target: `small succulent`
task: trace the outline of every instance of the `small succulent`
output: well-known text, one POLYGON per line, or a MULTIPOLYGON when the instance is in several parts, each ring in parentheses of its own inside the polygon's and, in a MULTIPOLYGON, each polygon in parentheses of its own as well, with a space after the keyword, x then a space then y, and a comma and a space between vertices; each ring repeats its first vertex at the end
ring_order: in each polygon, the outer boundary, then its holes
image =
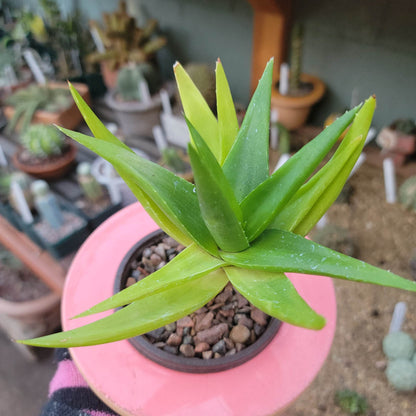
POLYGON ((387 357, 391 360, 398 359, 406 359, 410 360, 415 352, 415 343, 412 337, 408 334, 401 331, 389 333, 383 340, 383 351, 387 357))
POLYGON ((347 389, 336 392, 335 398, 335 402, 341 409, 347 413, 352 414, 361 415, 366 413, 368 408, 368 404, 366 398, 360 395, 357 392, 347 389))
POLYGON ((157 27, 157 21, 151 18, 144 27, 138 27, 134 18, 127 13, 127 6, 125 1, 120 1, 118 10, 112 13, 103 13, 104 29, 96 21, 91 21, 90 24, 97 32, 104 44, 105 50, 102 54, 98 52, 90 54, 88 58, 90 62, 99 62, 103 61, 107 62, 111 70, 115 70, 120 68, 124 65, 131 62, 140 63, 151 61, 156 51, 163 47, 166 43, 166 38, 155 34, 157 27))
POLYGON ((93 202, 101 199, 104 195, 103 187, 101 185, 91 173, 91 164, 87 162, 81 162, 77 167, 77 176, 78 182, 82 189, 84 195, 88 200, 93 202))
POLYGON ((400 186, 398 194, 400 203, 404 205, 407 208, 416 211, 416 176, 411 176, 403 182, 404 183, 400 186))
POLYGON ((68 107, 70 103, 70 95, 68 90, 63 88, 54 88, 46 86, 32 85, 28 87, 17 91, 5 100, 7 105, 13 106, 15 110, 14 114, 8 124, 7 129, 9 133, 15 129, 19 122, 21 123, 21 131, 24 132, 29 126, 34 115, 37 110, 42 110, 53 113, 68 107))
POLYGON ((408 392, 413 391, 416 387, 416 366, 412 361, 408 359, 401 358, 395 360, 389 361, 388 365, 386 369, 386 375, 389 382, 396 390, 404 392, 408 392))
POLYGON ((182 252, 158 271, 79 315, 84 316, 123 306, 113 314, 82 327, 36 339, 19 341, 25 344, 48 347, 71 347, 106 343, 139 335, 158 328, 192 313, 217 295, 229 282, 255 306, 270 315, 293 325, 318 330, 325 326, 325 318, 313 310, 299 294, 285 273, 290 272, 328 276, 359 282, 373 283, 416 292, 416 283, 334 251, 305 238, 336 198, 348 177, 363 147, 375 107, 375 98, 371 97, 363 104, 345 113, 270 176, 268 154, 273 61, 269 62, 248 107, 243 123, 239 128, 234 104, 222 65, 218 60, 216 70, 217 119, 180 63, 173 66, 192 140, 188 147, 195 185, 156 164, 137 155, 107 130, 75 90, 71 88, 75 100, 95 138, 61 128, 63 132, 95 152, 112 164, 157 224, 173 238, 186 247, 182 252), (311 177, 315 170, 337 141, 339 136, 351 124, 348 133, 326 165, 311 177))
POLYGON ((65 143, 65 136, 53 126, 40 124, 33 124, 21 135, 20 139, 23 146, 28 152, 37 157, 44 158, 55 155, 59 155, 62 153, 65 143))

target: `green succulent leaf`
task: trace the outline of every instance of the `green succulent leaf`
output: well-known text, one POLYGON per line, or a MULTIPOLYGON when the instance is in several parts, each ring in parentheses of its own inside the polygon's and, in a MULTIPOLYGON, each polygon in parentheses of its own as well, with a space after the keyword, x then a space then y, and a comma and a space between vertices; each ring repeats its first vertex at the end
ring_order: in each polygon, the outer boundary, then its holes
POLYGON ((111 163, 133 191, 144 207, 161 228, 178 241, 185 241, 187 246, 193 240, 213 255, 217 255, 217 247, 201 216, 197 197, 194 191, 194 186, 182 178, 154 163, 149 161, 122 147, 76 132, 61 128, 62 132, 92 150, 111 163))
POLYGON ((311 329, 320 329, 324 327, 325 323, 325 318, 315 312, 305 301, 299 294, 289 279, 282 273, 243 269, 234 267, 225 267, 224 269, 229 279, 235 288, 255 306, 270 315, 282 321, 295 325, 311 329))
POLYGON ((355 117, 354 121, 347 134, 329 162, 304 185, 300 189, 289 202, 277 215, 269 227, 281 229, 295 232, 296 234, 305 235, 311 230, 336 199, 343 187, 363 148, 375 108, 375 99, 371 96, 364 104, 355 117))
MULTIPOLYGON (((218 126, 218 122, 201 93, 183 67, 177 62, 174 66, 174 72, 185 115, 195 128, 205 140, 214 155, 218 161, 221 159, 221 150, 218 126)), ((191 138, 193 139, 192 133, 191 138)))
MULTIPOLYGON (((241 127, 233 146, 230 151, 223 165, 223 170, 235 193, 237 199, 240 203, 246 196, 269 176, 268 158, 269 140, 270 106, 273 64, 273 60, 270 60, 267 65, 249 105, 241 127)), ((202 138, 206 137, 201 132, 202 138)), ((199 131, 198 126, 194 127, 199 131)))
POLYGON ((416 291, 416 283, 379 268, 337 252, 298 235, 287 231, 270 229, 265 231, 247 250, 239 253, 220 253, 224 260, 235 266, 248 269, 262 270, 272 272, 292 272, 328 276, 352 281, 376 284, 412 291, 416 291))
POLYGON ((348 126, 352 121, 360 107, 356 107, 346 113, 329 126, 313 140, 307 144, 293 156, 281 167, 277 171, 261 184, 254 189, 242 202, 241 207, 243 211, 243 215, 247 222, 245 231, 250 242, 257 237, 269 224, 294 194, 308 178, 331 149, 341 134, 348 126))
POLYGON ((112 342, 140 335, 175 321, 191 313, 204 305, 224 288, 228 281, 225 273, 220 269, 209 274, 169 290, 140 299, 108 316, 91 323, 75 329, 34 339, 17 341, 23 344, 43 347, 62 348, 94 345, 112 342))
POLYGON ((122 147, 127 150, 132 152, 133 151, 108 130, 95 114, 82 97, 70 82, 68 82, 70 91, 74 100, 86 123, 95 137, 122 147))
POLYGON ((307 234, 326 211, 328 206, 332 204, 341 190, 345 182, 361 151, 362 138, 359 137, 354 140, 349 141, 348 146, 344 146, 344 152, 338 148, 334 155, 326 165, 322 168, 304 185, 299 190, 277 215, 269 227, 294 232, 303 236, 307 234))
POLYGON ((232 189, 215 157, 211 152, 199 134, 188 120, 189 129, 194 139, 196 151, 190 143, 188 149, 199 201, 202 216, 208 229, 220 248, 227 251, 239 251, 248 247, 248 242, 245 236, 241 221, 242 221, 242 215, 240 207, 235 197, 232 189))
POLYGON ((217 108, 218 124, 221 150, 219 163, 222 165, 230 150, 237 136, 239 128, 235 107, 228 83, 221 61, 218 58, 216 68, 216 96, 217 108))
POLYGON ((210 255, 195 244, 192 244, 171 260, 165 266, 129 287, 96 305, 75 317, 78 318, 124 306, 132 302, 150 295, 163 292, 182 285, 188 282, 203 276, 217 269, 226 264, 224 261, 210 255))

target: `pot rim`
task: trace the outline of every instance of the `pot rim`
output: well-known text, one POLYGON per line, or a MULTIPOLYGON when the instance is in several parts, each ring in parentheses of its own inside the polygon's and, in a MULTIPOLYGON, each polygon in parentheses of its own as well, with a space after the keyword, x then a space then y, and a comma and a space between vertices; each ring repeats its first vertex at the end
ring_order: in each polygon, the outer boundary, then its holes
POLYGON ((37 175, 45 174, 45 172, 59 170, 68 165, 72 164, 75 159, 77 152, 77 147, 73 141, 69 139, 65 139, 68 146, 68 150, 59 158, 50 163, 46 162, 42 164, 36 165, 29 165, 24 163, 20 161, 19 156, 23 148, 19 147, 15 152, 12 157, 13 164, 20 170, 26 173, 28 173, 36 176, 37 175))
POLYGON ((306 74, 301 74, 301 82, 306 83, 312 84, 312 90, 307 94, 303 96, 297 96, 281 95, 277 88, 273 88, 272 93, 271 102, 272 100, 272 106, 279 106, 293 108, 299 108, 308 107, 320 100, 325 92, 325 84, 317 77, 312 75, 306 74))
MULTIPOLYGON (((239 366, 257 355, 270 343, 277 333, 282 322, 272 317, 265 331, 258 338, 255 342, 233 355, 206 360, 196 357, 177 356, 162 350, 156 347, 143 336, 138 336, 128 339, 128 342, 143 355, 156 363, 168 368, 178 371, 190 373, 206 373, 224 371, 239 366)), ((131 262, 141 254, 145 248, 159 241, 163 235, 167 235, 163 230, 159 229, 146 235, 130 248, 120 263, 117 272, 114 283, 114 294, 118 293, 125 285, 126 281, 129 276, 128 272, 128 268, 131 262)))

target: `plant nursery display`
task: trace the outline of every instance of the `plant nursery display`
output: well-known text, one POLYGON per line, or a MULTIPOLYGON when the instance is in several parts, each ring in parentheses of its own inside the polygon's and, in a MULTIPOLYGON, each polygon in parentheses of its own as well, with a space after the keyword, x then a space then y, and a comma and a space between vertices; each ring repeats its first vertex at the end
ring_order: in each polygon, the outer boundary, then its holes
POLYGON ((32 345, 69 347, 109 342, 131 337, 159 328, 200 308, 219 293, 230 280, 236 290, 261 310, 285 322, 312 329, 321 329, 325 324, 325 318, 316 313, 298 294, 284 273, 293 272, 328 276, 416 291, 416 283, 331 250, 304 238, 336 198, 361 152, 375 106, 375 100, 372 96, 362 105, 347 112, 302 149, 273 174, 269 175, 268 158, 269 111, 272 67, 269 63, 253 97, 242 125, 239 129, 232 99, 220 61, 216 69, 218 122, 179 63, 174 69, 192 139, 188 149, 195 180, 195 186, 159 166, 136 155, 104 128, 72 87, 72 93, 96 138, 61 128, 64 133, 90 148, 111 162, 130 187, 154 220, 172 237, 187 247, 164 267, 109 299, 79 314, 80 317, 127 305, 110 316, 80 328, 38 339, 18 341, 32 345), (329 162, 307 181, 309 177, 342 133, 352 122, 349 131, 329 162))

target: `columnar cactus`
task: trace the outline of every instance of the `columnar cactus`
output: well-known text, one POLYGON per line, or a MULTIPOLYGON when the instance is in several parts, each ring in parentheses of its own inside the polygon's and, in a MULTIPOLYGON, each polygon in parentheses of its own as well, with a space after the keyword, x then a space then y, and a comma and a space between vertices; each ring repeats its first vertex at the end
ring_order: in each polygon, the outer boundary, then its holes
POLYGON ((91 173, 91 164, 87 162, 83 162, 78 165, 77 170, 77 178, 80 185, 86 198, 91 201, 96 201, 103 197, 104 193, 102 187, 91 173))
POLYGON ((409 209, 416 210, 416 176, 412 176, 405 181, 399 188, 399 202, 409 209))

